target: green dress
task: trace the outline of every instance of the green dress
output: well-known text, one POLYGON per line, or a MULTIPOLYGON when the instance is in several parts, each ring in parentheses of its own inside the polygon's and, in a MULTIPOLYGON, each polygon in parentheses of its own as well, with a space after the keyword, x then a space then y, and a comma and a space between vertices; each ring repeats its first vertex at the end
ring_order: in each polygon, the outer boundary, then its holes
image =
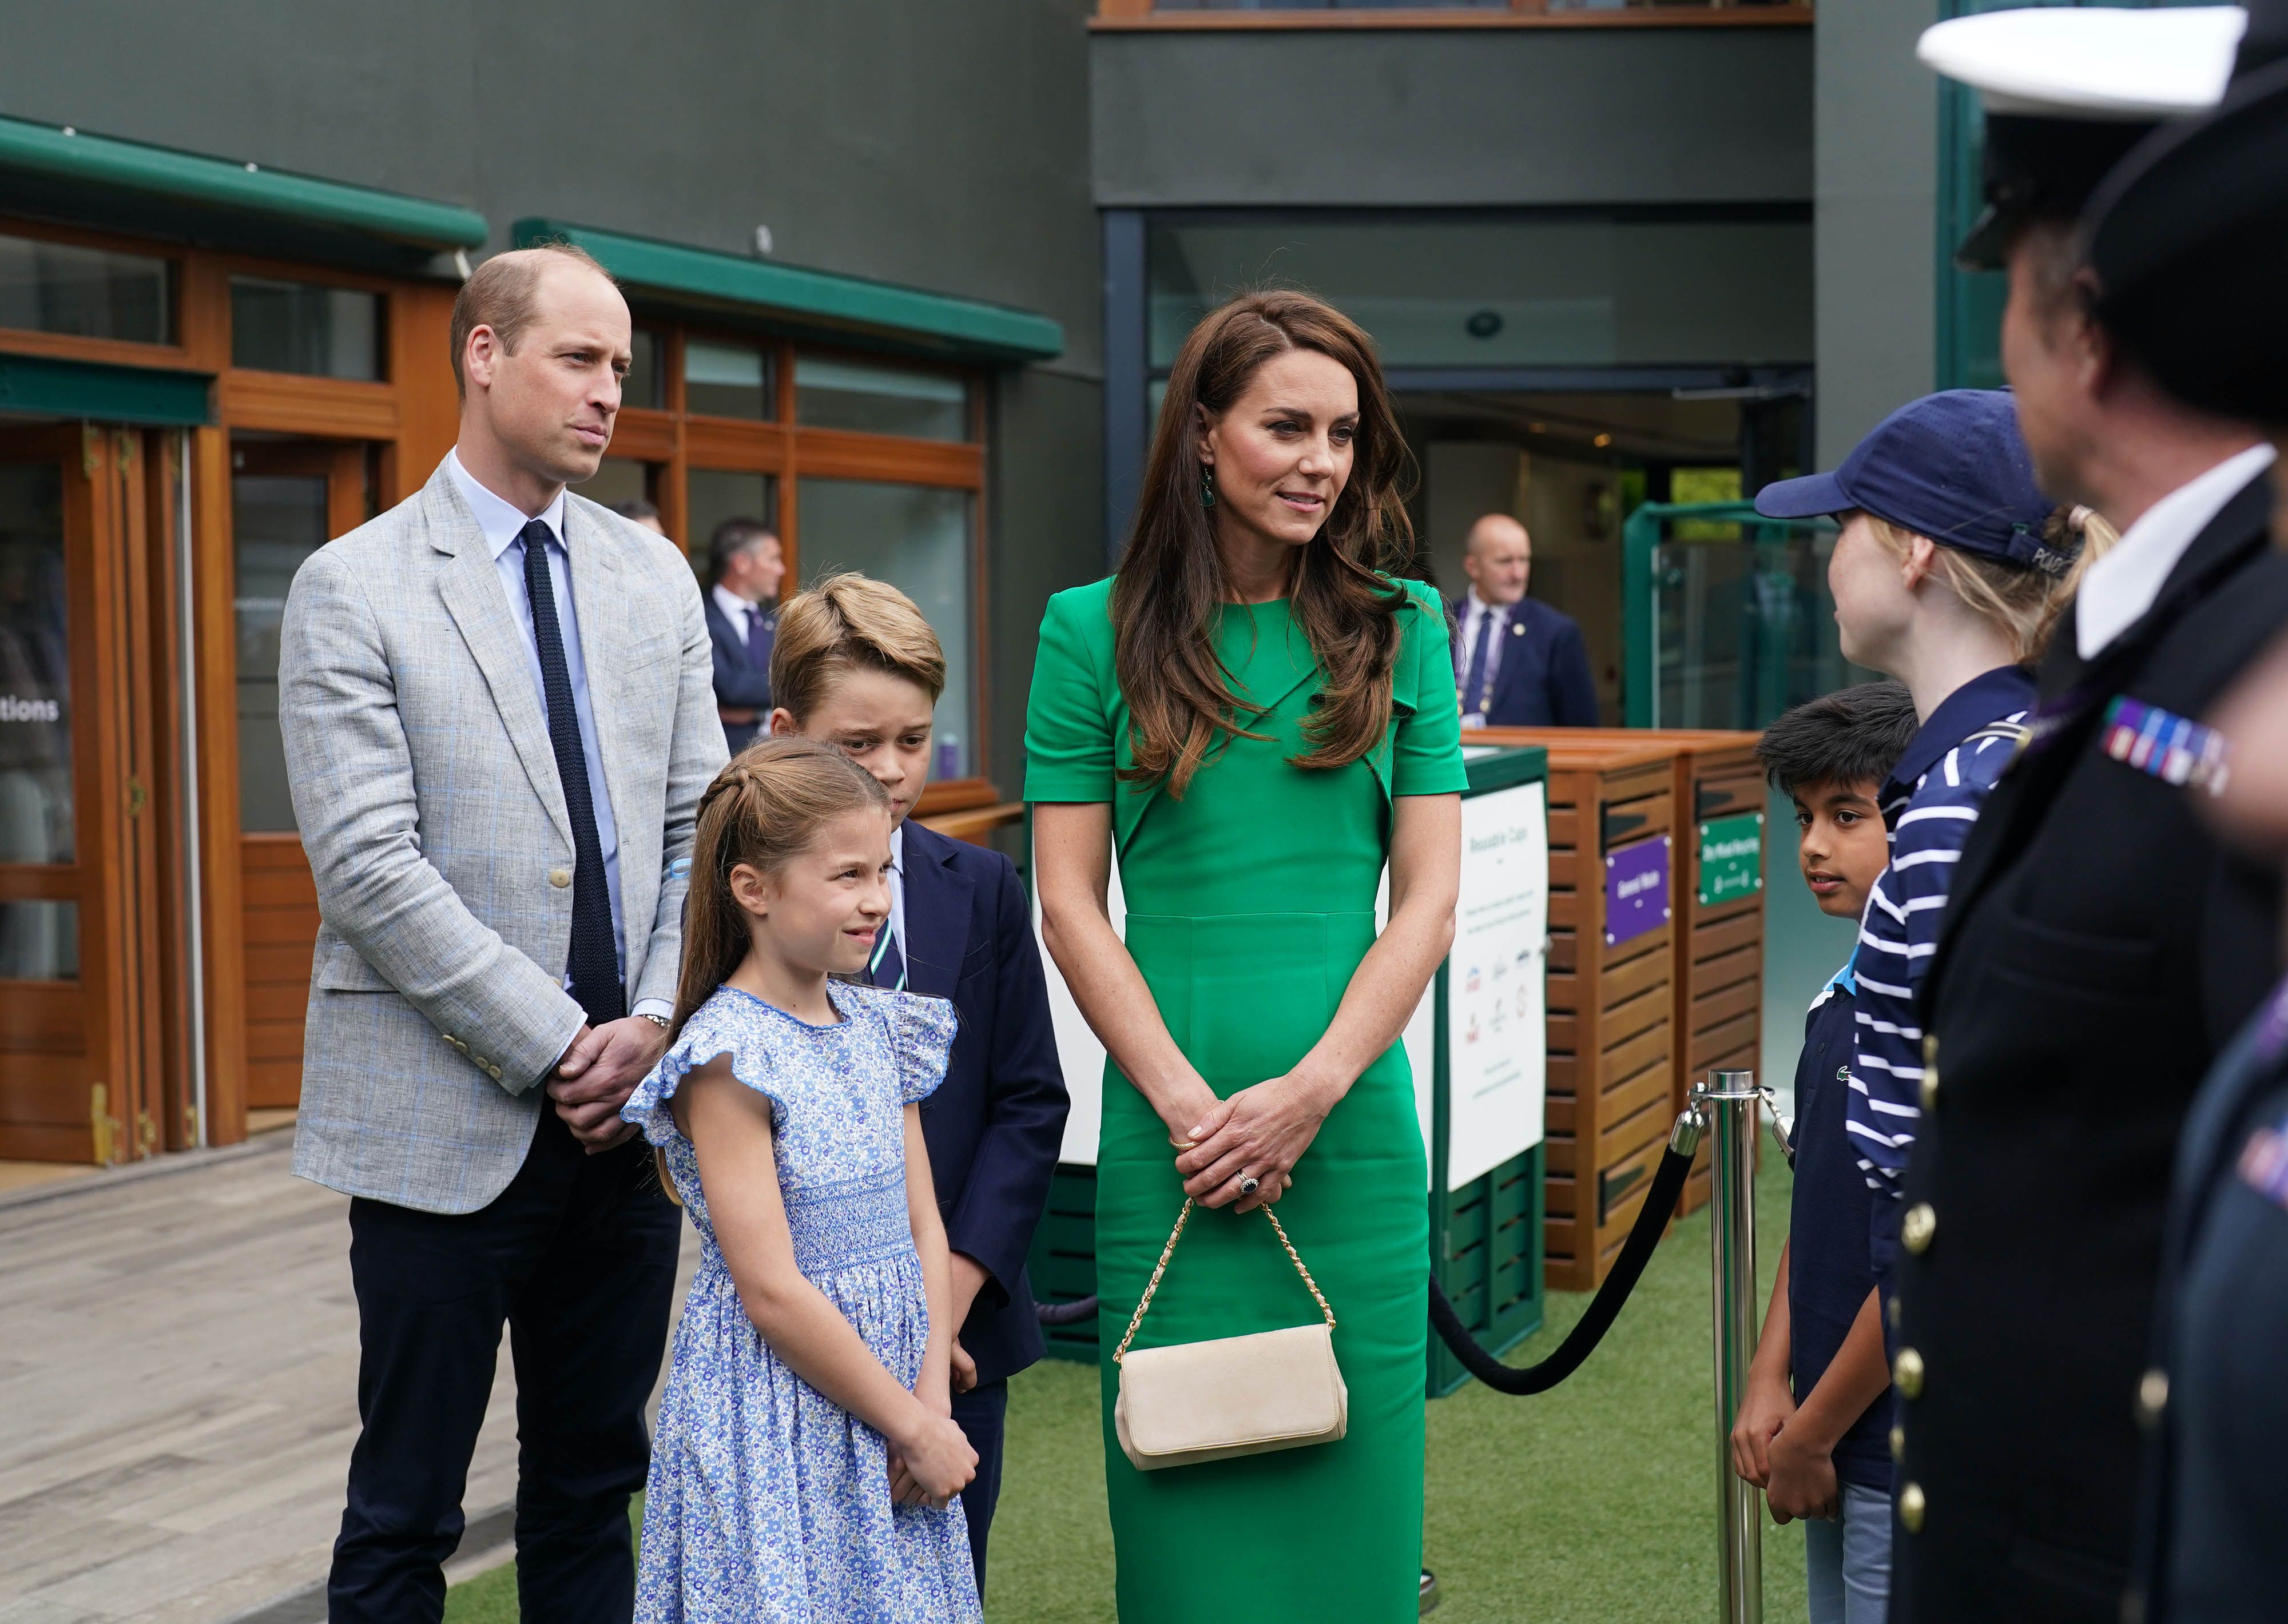
MULTIPOLYGON (((1390 731, 1369 758, 1331 772, 1292 767, 1318 678, 1307 643, 1283 602, 1225 607, 1219 649, 1261 741, 1233 739, 1201 769, 1181 799, 1115 780, 1131 759, 1105 582, 1056 595, 1045 614, 1028 714, 1028 801, 1110 803, 1126 915, 1126 943, 1175 1042, 1219 1097, 1288 1071, 1319 1040, 1376 932, 1375 900, 1388 851, 1393 796, 1458 793, 1466 784, 1443 614, 1428 590, 1407 582, 1390 731)), ((1119 1616, 1130 1624, 1409 1621, 1417 1616, 1423 1501, 1427 1177, 1410 1066, 1395 1044, 1362 1073, 1304 1155, 1277 1212, 1337 1315, 1335 1350, 1349 1391, 1348 1434, 1336 1444, 1140 1474, 1120 1451, 1110 1423, 1118 1374, 1110 1359, 1184 1199, 1165 1128, 1138 1090, 1107 1065, 1098 1172, 1097 1248, 1108 1494, 1117 1552, 1119 1616)), ((1195 1214, 1136 1341, 1140 1348, 1308 1324, 1318 1311, 1262 1216, 1202 1209, 1195 1214)))

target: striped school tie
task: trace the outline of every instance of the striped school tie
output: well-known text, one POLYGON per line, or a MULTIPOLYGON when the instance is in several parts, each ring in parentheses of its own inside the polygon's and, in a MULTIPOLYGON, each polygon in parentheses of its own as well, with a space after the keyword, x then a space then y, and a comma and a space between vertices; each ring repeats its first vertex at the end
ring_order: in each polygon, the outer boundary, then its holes
POLYGON ((907 975, 905 961, 892 924, 886 919, 882 926, 875 953, 868 966, 868 980, 872 986, 891 990, 905 990, 907 975))

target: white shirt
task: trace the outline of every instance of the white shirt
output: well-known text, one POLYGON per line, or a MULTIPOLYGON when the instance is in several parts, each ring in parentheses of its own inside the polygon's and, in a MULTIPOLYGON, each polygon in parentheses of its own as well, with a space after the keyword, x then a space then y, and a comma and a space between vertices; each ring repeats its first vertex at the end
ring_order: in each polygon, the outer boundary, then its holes
MULTIPOLYGON (((1516 606, 1489 606, 1480 598, 1473 587, 1466 595, 1458 639, 1455 652, 1455 670, 1458 687, 1467 679, 1469 666, 1485 616, 1492 614, 1506 619, 1516 606)), ((1463 694, 1464 711, 1482 716, 1481 698, 1491 691, 1499 672, 1505 640, 1499 621, 1490 641, 1485 669, 1482 676, 1480 693, 1463 694)))
POLYGON ((2274 463, 2276 448, 2268 443, 2247 448, 2163 497, 2130 526, 2112 551, 2090 564, 2078 590, 2076 604, 2077 651, 2084 661, 2093 658, 2146 614, 2184 552, 2228 502, 2274 463))
MULTIPOLYGON (((454 449, 447 458, 449 472, 474 517, 490 551, 512 616, 522 633, 528 669, 544 718, 547 702, 520 538, 524 527, 534 517, 549 527, 551 583, 583 747, 596 828, 605 867, 618 964, 624 982, 627 960, 619 873, 617 836, 590 697, 568 553, 563 542, 564 492, 560 489, 543 513, 530 517, 480 483, 465 468, 454 449)), ((640 1001, 629 1013, 672 1015, 672 1004, 657 998, 640 1001)))
POLYGON ((765 613, 759 604, 751 603, 717 583, 710 588, 713 600, 728 623, 739 632, 743 639, 751 639, 754 622, 765 613))
POLYGON ((889 878, 892 903, 890 924, 902 955, 907 964, 910 982, 911 962, 905 922, 906 907, 903 872, 903 841, 904 824, 902 820, 893 828, 890 837, 891 853, 891 870, 889 878))

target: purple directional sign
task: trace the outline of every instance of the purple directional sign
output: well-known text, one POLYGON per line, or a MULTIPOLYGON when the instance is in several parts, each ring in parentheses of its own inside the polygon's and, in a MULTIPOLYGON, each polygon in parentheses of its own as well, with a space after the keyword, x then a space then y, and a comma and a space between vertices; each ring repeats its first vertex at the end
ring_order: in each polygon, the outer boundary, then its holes
POLYGON ((1671 839, 1663 835, 1614 850, 1604 857, 1606 907, 1605 945, 1609 947, 1623 944, 1666 923, 1671 914, 1670 885, 1671 839))

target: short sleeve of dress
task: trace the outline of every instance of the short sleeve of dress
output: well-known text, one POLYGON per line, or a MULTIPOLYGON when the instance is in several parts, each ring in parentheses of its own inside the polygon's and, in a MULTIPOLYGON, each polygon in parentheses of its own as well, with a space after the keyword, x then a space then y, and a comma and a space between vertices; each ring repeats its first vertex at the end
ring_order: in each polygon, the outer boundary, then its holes
POLYGON ((728 1057, 734 1078, 770 1100, 775 1131, 783 1131, 788 1109, 783 1081, 772 1059, 752 1035, 736 1030, 711 1002, 695 1013, 676 1040, 623 1105, 620 1118, 640 1127, 647 1142, 662 1147, 680 1137, 669 1104, 684 1078, 719 1058, 728 1057))
POLYGON ((1096 650, 1110 635, 1109 624, 1092 628, 1088 618, 1103 614, 1107 598, 1100 586, 1061 592, 1051 598, 1040 630, 1036 669, 1029 698, 1026 733, 1025 800, 1038 803, 1110 803, 1116 798, 1115 755, 1109 713, 1100 682, 1096 650))
POLYGON ((887 1013, 894 1045, 902 1104, 913 1104, 933 1094, 943 1081, 958 1026, 957 1008, 949 1000, 909 993, 893 994, 887 1013))
POLYGON ((1393 675, 1396 696, 1411 705, 1411 713, 1401 709, 1395 719, 1392 784, 1393 796, 1421 796, 1458 793, 1466 788, 1466 774, 1460 748, 1460 718, 1444 613, 1434 594, 1420 582, 1402 582, 1411 602, 1402 613, 1402 643, 1393 675))

